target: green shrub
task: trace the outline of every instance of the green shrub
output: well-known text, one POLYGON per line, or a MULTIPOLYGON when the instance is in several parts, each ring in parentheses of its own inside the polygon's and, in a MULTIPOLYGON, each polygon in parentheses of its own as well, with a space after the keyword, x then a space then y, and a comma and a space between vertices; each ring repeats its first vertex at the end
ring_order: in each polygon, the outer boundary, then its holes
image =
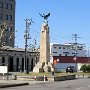
POLYGON ((90 65, 88 65, 87 68, 87 72, 90 72, 90 65))
POLYGON ((87 68, 88 70, 87 65, 82 65, 80 69, 81 71, 86 72, 87 72, 87 68))

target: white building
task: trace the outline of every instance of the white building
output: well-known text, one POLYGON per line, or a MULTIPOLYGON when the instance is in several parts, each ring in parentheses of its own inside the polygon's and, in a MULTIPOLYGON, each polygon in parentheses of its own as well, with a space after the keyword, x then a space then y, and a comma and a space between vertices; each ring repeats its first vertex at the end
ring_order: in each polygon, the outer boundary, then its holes
POLYGON ((85 46, 79 45, 81 44, 77 45, 77 48, 74 48, 76 47, 72 44, 50 44, 50 52, 51 56, 75 56, 77 52, 77 56, 82 57, 86 57, 87 55, 86 56, 86 51, 84 47, 85 46))

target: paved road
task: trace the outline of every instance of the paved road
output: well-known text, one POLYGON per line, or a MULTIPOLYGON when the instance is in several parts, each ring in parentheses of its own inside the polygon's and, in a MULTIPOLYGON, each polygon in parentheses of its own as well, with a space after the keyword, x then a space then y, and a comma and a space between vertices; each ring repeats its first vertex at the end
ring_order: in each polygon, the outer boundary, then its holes
POLYGON ((31 85, 24 86, 14 87, 0 89, 1 90, 90 90, 90 79, 86 78, 88 79, 85 78, 83 79, 79 79, 66 81, 54 82, 48 82, 40 84, 37 84, 33 85, 35 84, 31 85))

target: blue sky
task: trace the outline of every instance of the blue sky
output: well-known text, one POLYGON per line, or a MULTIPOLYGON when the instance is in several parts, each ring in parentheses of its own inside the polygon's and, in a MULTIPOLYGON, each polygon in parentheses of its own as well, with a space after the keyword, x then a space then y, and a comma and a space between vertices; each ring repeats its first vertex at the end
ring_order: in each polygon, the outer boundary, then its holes
POLYGON ((24 48, 25 41, 24 39, 25 25, 25 21, 24 19, 28 18, 32 18, 32 20, 36 23, 33 23, 30 27, 30 33, 31 39, 27 41, 31 44, 33 44, 35 38, 37 41, 38 46, 39 46, 40 40, 40 34, 41 26, 43 22, 43 19, 38 13, 44 14, 43 13, 47 14, 49 11, 51 14, 49 18, 48 18, 50 30, 50 42, 53 43, 62 43, 60 44, 66 43, 70 43, 75 41, 72 38, 72 34, 77 34, 79 38, 80 37, 82 37, 77 39, 78 43, 86 44, 86 47, 89 48, 90 48, 90 0, 16 0, 16 31, 17 29, 16 35, 15 46, 21 47, 24 48))

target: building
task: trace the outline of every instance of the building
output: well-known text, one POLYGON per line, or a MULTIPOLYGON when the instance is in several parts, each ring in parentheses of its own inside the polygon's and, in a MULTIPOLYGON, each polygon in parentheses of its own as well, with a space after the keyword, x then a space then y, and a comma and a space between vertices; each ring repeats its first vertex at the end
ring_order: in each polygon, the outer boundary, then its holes
POLYGON ((50 49, 51 61, 56 67, 57 68, 60 70, 61 69, 66 69, 67 66, 76 66, 78 71, 79 69, 80 71, 80 67, 84 64, 89 64, 90 62, 90 57, 88 57, 87 52, 87 51, 84 46, 83 44, 77 44, 77 46, 74 45, 74 43, 70 43, 68 44, 52 44, 50 45, 50 49))
MULTIPOLYGON (((51 56, 75 56, 76 52, 75 54, 76 50, 75 47, 71 44, 51 44, 50 46, 51 50, 50 51, 52 52, 49 52, 53 55, 51 56)), ((77 56, 84 57, 86 57, 86 52, 85 48, 81 45, 78 45, 77 48, 77 56)))
POLYGON ((14 43, 15 39, 14 41, 15 33, 15 7, 16 3, 15 0, 0 0, 0 33, 1 31, 0 38, 0 42, 3 47, 4 45, 14 47, 14 43))
POLYGON ((36 49, 36 52, 35 50, 33 51, 28 49, 27 51, 27 55, 26 64, 25 63, 25 49, 19 48, 14 48, 7 46, 3 46, 0 51, 0 66, 7 65, 8 67, 8 71, 11 72, 20 72, 20 69, 23 73, 25 69, 25 65, 26 66, 28 71, 32 71, 33 69, 33 68, 38 61, 39 59, 39 53, 36 49))

